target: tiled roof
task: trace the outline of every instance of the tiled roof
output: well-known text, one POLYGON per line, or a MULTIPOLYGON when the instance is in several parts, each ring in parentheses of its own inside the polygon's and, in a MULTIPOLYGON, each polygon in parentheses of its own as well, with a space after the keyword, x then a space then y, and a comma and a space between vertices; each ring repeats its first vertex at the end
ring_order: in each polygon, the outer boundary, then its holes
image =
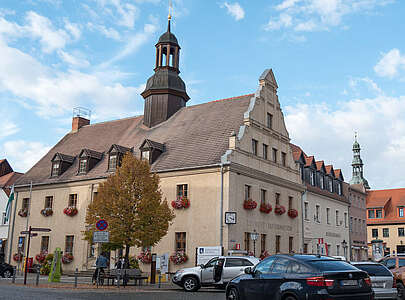
POLYGON ((165 145, 165 150, 152 165, 152 171, 161 171, 210 165, 220 163, 220 159, 229 146, 229 136, 232 131, 238 132, 240 127, 243 123, 244 114, 247 110, 253 94, 186 107, 181 109, 166 121, 156 126, 149 128, 143 125, 143 116, 134 117, 84 126, 77 133, 68 133, 38 162, 18 181, 18 185, 28 185, 32 179, 34 183, 53 183, 71 181, 83 179, 102 178, 107 176, 108 156, 106 155, 85 175, 77 175, 79 160, 75 160, 73 164, 60 176, 51 178, 50 173, 52 156, 57 152, 72 156, 78 156, 82 149, 90 149, 99 153, 107 152, 113 144, 134 149, 135 155, 140 156, 139 147, 146 138, 165 145))
POLYGON ((9 195, 9 191, 10 191, 9 187, 13 185, 23 174, 24 173, 15 172, 12 172, 0 177, 0 188, 4 189, 5 190, 7 195, 9 195))
POLYGON ((89 157, 99 159, 97 160, 101 160, 102 156, 103 156, 103 152, 100 152, 93 150, 85 148, 83 150, 89 157))
POLYGON ((316 166, 318 171, 321 170, 322 167, 324 167, 324 161, 323 160, 321 161, 316 161, 316 166))
POLYGON ((332 172, 333 168, 333 166, 331 165, 326 165, 325 167, 327 175, 328 174, 334 176, 334 172, 332 172))
POLYGON ((311 166, 315 161, 314 156, 311 156, 307 157, 306 155, 305 160, 306 158, 306 162, 305 166, 311 166))
POLYGON ((56 153, 54 156, 55 159, 55 156, 59 156, 62 161, 66 162, 73 163, 73 162, 75 158, 76 157, 60 153, 56 153))
POLYGON ((405 187, 400 189, 374 190, 367 192, 367 196, 366 200, 367 204, 367 208, 375 208, 380 207, 384 208, 383 218, 379 219, 367 219, 367 224, 378 224, 401 223, 405 223, 405 217, 399 217, 398 212, 398 207, 405 206, 405 187))
POLYGON ((306 155, 300 147, 294 144, 290 143, 290 148, 291 148, 294 160, 294 161, 298 161, 300 158, 301 154, 303 154, 305 158, 306 156, 306 155))

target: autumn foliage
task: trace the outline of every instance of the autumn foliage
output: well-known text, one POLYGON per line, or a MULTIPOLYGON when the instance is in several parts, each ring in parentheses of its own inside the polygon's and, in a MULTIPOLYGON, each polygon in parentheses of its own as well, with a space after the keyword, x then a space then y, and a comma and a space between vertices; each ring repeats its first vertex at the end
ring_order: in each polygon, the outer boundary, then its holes
POLYGON ((92 203, 88 207, 86 218, 86 223, 89 230, 85 232, 86 239, 90 240, 94 229, 94 225, 100 217, 104 219, 109 223, 108 231, 110 232, 110 242, 125 246, 125 258, 129 259, 129 250, 131 246, 144 247, 149 247, 158 243, 167 233, 169 225, 174 218, 174 214, 168 205, 167 201, 162 199, 162 193, 159 187, 159 178, 157 174, 151 173, 149 163, 145 161, 137 159, 132 153, 128 152, 123 158, 121 167, 118 167, 115 173, 99 186, 97 195, 92 203))

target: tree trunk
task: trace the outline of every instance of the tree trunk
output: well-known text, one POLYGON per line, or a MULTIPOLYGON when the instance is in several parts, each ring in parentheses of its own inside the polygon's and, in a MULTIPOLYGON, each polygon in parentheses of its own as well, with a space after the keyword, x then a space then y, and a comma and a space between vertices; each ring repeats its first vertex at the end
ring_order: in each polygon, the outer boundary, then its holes
POLYGON ((125 267, 128 268, 129 268, 129 255, 130 247, 129 245, 125 245, 125 267))

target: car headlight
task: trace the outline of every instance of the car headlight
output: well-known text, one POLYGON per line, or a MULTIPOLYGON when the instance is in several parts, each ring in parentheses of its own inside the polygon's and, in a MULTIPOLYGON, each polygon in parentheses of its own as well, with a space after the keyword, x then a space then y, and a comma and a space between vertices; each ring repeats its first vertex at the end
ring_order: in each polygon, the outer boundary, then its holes
POLYGON ((177 271, 176 271, 175 275, 179 275, 183 273, 185 271, 183 270, 179 270, 177 271))

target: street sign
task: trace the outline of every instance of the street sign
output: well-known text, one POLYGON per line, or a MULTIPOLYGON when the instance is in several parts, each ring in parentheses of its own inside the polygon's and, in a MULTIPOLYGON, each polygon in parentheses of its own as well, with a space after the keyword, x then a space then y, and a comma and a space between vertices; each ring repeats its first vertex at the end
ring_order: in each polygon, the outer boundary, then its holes
MULTIPOLYGON (((29 233, 29 231, 21 231, 20 234, 28 235, 29 233)), ((31 235, 29 236, 34 237, 39 235, 36 233, 31 232, 31 235)))
POLYGON ((96 224, 96 228, 101 231, 105 230, 106 228, 107 230, 108 225, 107 221, 103 219, 99 219, 101 220, 98 220, 96 224))
POLYGON ((52 230, 48 228, 31 228, 31 231, 44 232, 49 232, 52 230))
POLYGON ((93 242, 96 243, 108 243, 109 241, 109 232, 107 231, 94 231, 93 234, 93 242))

